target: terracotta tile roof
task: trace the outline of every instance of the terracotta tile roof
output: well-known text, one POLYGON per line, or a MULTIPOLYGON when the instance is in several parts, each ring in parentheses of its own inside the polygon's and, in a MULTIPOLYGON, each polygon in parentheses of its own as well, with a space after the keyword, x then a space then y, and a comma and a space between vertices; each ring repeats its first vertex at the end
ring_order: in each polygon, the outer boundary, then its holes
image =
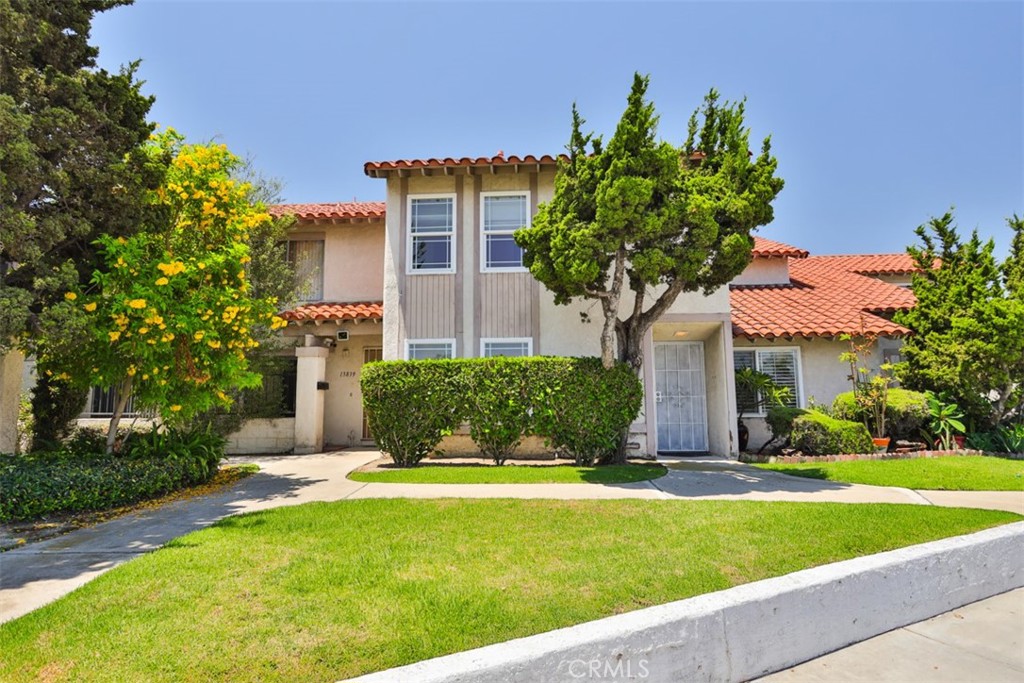
POLYGON ((822 267, 838 268, 846 271, 870 275, 898 275, 909 274, 919 271, 909 253, 896 254, 842 255, 818 256, 814 258, 822 262, 822 267))
POLYGON ((889 320, 883 315, 912 307, 915 302, 914 294, 908 289, 882 281, 856 270, 870 264, 896 263, 900 254, 875 256, 813 257, 789 261, 791 285, 772 285, 732 286, 730 294, 734 335, 752 338, 830 337, 863 330, 876 334, 898 336, 909 334, 909 330, 889 320))
POLYGON ((383 302, 360 302, 358 303, 313 303, 301 305, 291 310, 283 311, 279 315, 286 320, 293 322, 337 321, 346 320, 383 319, 383 302))
POLYGON ((391 171, 399 170, 422 169, 466 168, 475 167, 508 166, 523 164, 534 165, 538 164, 549 165, 555 165, 559 159, 568 159, 566 155, 553 156, 549 155, 534 156, 528 155, 521 157, 513 155, 507 157, 500 152, 496 156, 488 157, 435 158, 371 162, 364 163, 364 174, 373 177, 378 177, 391 171))
POLYGON ((318 219, 351 219, 355 218, 380 219, 384 217, 386 205, 384 202, 349 202, 347 203, 289 204, 276 205, 269 207, 269 212, 274 216, 287 215, 293 215, 297 218, 309 220, 318 219))
POLYGON ((780 257, 805 258, 809 255, 808 251, 779 242, 763 238, 755 235, 754 240, 753 255, 756 257, 780 257))

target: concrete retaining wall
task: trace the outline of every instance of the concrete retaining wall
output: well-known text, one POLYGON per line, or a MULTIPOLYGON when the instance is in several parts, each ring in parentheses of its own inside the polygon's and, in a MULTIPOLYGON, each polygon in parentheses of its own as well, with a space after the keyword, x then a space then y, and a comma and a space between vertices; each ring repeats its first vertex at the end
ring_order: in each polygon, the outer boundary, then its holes
POLYGON ((229 436, 225 451, 230 455, 243 454, 271 454, 290 453, 294 446, 295 418, 277 418, 275 419, 255 419, 246 421, 240 430, 229 436))
POLYGON ((544 682, 583 680, 708 681, 744 681, 774 672, 879 634, 1024 585, 1024 521, 994 529, 823 566, 722 591, 364 676, 353 680, 365 683, 412 680, 421 683, 500 681, 544 682))

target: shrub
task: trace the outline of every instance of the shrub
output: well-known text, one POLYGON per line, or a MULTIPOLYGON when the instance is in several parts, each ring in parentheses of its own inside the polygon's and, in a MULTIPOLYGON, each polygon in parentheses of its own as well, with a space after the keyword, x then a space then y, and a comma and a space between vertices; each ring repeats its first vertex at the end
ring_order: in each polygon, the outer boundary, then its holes
POLYGON ((807 413, 809 411, 803 409, 792 407, 778 406, 769 409, 766 416, 766 421, 772 433, 772 441, 778 440, 784 443, 789 440, 793 427, 793 421, 798 417, 807 413))
POLYGON ((471 437, 482 453, 500 466, 512 455, 524 436, 530 432, 533 422, 533 409, 530 392, 529 365, 520 359, 510 358, 491 358, 465 362, 461 369, 466 372, 465 401, 465 418, 469 421, 471 437))
MULTIPOLYGON (((920 433, 928 421, 930 415, 926 395, 919 392, 895 388, 889 389, 886 416, 887 434, 894 440, 911 440, 920 438, 920 433)), ((853 392, 846 392, 836 396, 832 405, 832 415, 840 419, 860 422, 863 418, 863 410, 858 407, 854 400, 853 392)))
POLYGON ((1015 454, 1024 453, 1024 424, 1003 426, 993 431, 972 433, 967 437, 966 442, 968 447, 986 452, 1015 454))
POLYGON ((461 423, 465 407, 464 377, 460 371, 459 360, 424 360, 420 361, 385 361, 366 364, 361 373, 361 386, 364 406, 372 433, 381 451, 390 456, 400 466, 412 466, 434 451, 444 436, 453 432, 461 423))
POLYGON ((454 431, 464 419, 469 421, 471 436, 481 451, 501 465, 527 433, 544 437, 552 447, 585 465, 618 452, 621 437, 639 412, 643 388, 634 373, 624 364, 606 371, 597 358, 503 358, 424 361, 390 361, 366 364, 361 377, 364 405, 377 446, 400 466, 412 466, 436 449, 443 436, 454 431))
POLYGON ((605 369, 598 358, 560 358, 556 359, 541 359, 534 367, 533 385, 535 420, 535 433, 546 438, 555 449, 572 457, 578 466, 586 466, 615 455, 629 426, 639 413, 643 392, 639 379, 629 366, 620 363, 611 369, 605 369))
POLYGON ((797 416, 792 422, 791 441, 793 447, 808 455, 828 455, 850 453, 869 453, 874 450, 872 438, 863 423, 837 419, 814 411, 807 411, 802 415, 797 416))

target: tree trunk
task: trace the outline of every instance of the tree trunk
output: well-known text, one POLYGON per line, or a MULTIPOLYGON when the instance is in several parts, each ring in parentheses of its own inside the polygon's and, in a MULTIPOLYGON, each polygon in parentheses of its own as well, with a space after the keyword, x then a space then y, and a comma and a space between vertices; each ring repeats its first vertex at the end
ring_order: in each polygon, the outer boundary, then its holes
POLYGON ((112 454, 116 440, 118 425, 125 410, 131 394, 132 384, 132 379, 130 376, 116 385, 115 398, 115 404, 109 424, 106 442, 106 454, 112 454))

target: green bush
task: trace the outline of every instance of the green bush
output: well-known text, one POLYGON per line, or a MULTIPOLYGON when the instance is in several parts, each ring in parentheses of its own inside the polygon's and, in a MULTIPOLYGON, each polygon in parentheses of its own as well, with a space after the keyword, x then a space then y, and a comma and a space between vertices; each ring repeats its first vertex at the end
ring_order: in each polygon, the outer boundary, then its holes
POLYGON ((805 414, 797 416, 792 422, 791 443, 794 448, 808 455, 821 455, 869 453, 874 451, 872 438, 863 423, 837 419, 816 411, 806 411, 805 414))
POLYGON ((535 365, 532 391, 534 398, 535 433, 545 438, 556 450, 573 458, 578 466, 587 466, 616 454, 626 430, 639 413, 643 394, 642 386, 636 374, 625 364, 618 364, 611 369, 605 369, 598 358, 561 358, 557 359, 542 359, 535 365))
POLYGON ((52 513, 110 509, 165 494, 185 487, 207 482, 212 478, 223 455, 224 442, 222 438, 204 431, 167 430, 133 434, 127 441, 122 452, 110 455, 102 453, 105 443, 95 437, 100 432, 81 430, 70 437, 59 451, 16 457, 0 457, 0 521, 29 519, 52 513), (90 445, 97 447, 91 451, 86 448, 90 445))
MULTIPOLYGON (((891 388, 888 392, 888 398, 886 412, 886 432, 893 440, 915 440, 921 438, 921 431, 928 422, 930 415, 927 398, 923 393, 902 389, 891 388)), ((837 395, 832 404, 832 416, 843 420, 862 421, 862 409, 855 405, 853 391, 837 395)))
POLYGON ((543 436, 553 448, 586 465, 617 452, 621 436, 639 412, 643 388, 634 373, 624 364, 606 371, 596 358, 504 358, 424 361, 390 361, 366 364, 361 377, 364 405, 377 446, 400 466, 413 466, 436 449, 441 440, 467 419, 472 437, 480 450, 501 465, 526 434, 543 436))
POLYGON ((1001 427, 993 431, 972 433, 966 437, 966 445, 971 448, 991 453, 1000 453, 1015 454, 1024 453, 1024 424, 1015 424, 1001 427))
POLYGON ((465 389, 465 408, 464 417, 469 421, 471 437, 483 455, 494 460, 495 464, 500 466, 512 455, 524 436, 530 432, 533 422, 533 409, 529 372, 530 366, 520 359, 499 357, 465 362, 461 367, 466 374, 465 389))
POLYGON ((771 431, 773 441, 777 440, 783 443, 789 440, 792 432, 794 419, 805 414, 809 411, 800 408, 780 406, 769 408, 766 417, 766 421, 771 431))
POLYGON ((460 360, 423 360, 419 361, 385 361, 365 364, 360 375, 364 407, 374 439, 381 451, 390 456, 400 466, 412 466, 434 451, 444 436, 453 432, 461 423, 465 409, 465 397, 464 376, 460 369, 460 360))

